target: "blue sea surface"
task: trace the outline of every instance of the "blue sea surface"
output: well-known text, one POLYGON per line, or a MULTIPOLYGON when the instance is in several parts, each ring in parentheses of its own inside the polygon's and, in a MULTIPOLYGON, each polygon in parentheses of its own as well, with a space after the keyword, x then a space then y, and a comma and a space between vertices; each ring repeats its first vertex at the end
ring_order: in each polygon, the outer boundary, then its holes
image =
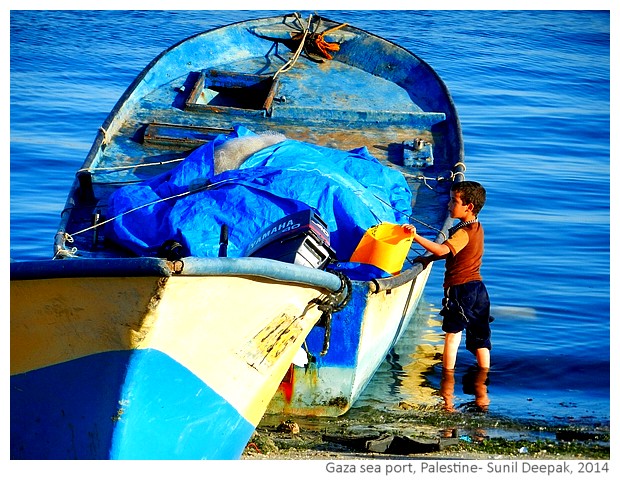
MULTIPOLYGON (((398 43, 426 60, 447 83, 459 112, 464 136, 468 179, 480 181, 488 189, 487 203, 480 215, 486 234, 486 248, 482 272, 494 309, 492 367, 488 380, 489 414, 562 423, 610 424, 610 14, 605 11, 333 11, 323 12, 326 17, 360 27, 398 43)), ((160 52, 187 36, 232 22, 281 12, 249 11, 12 11, 10 17, 10 254, 13 260, 50 259, 55 232, 75 171, 79 169, 102 122, 137 74, 160 52)), ((350 414, 363 407, 392 408, 401 401, 422 404, 436 402, 441 373, 436 354, 442 347, 440 307, 443 264, 434 265, 423 299, 412 324, 350 414)), ((467 409, 474 396, 462 383, 475 359, 463 348, 457 361, 455 399, 457 409, 467 409)))

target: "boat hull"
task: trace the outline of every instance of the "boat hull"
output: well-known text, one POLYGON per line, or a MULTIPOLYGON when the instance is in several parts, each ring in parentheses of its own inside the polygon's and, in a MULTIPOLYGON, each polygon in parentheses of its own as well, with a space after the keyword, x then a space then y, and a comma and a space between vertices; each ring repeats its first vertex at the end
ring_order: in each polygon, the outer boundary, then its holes
POLYGON ((88 356, 11 377, 11 459, 225 459, 238 458, 255 427, 227 401, 190 371, 161 351, 145 350, 107 352, 88 356), (126 390, 131 383, 131 394, 126 390))
POLYGON ((325 327, 316 326, 305 341, 313 359, 306 367, 292 366, 267 408, 267 413, 306 416, 318 416, 335 417, 346 413, 359 397, 391 349, 398 341, 409 323, 418 304, 430 271, 430 266, 413 280, 396 288, 373 293, 362 283, 354 284, 352 297, 346 308, 332 317, 328 351, 322 355, 325 344, 325 327))
POLYGON ((326 290, 301 284, 284 284, 262 278, 226 276, 191 276, 89 277, 11 280, 11 458, 27 459, 238 459, 307 333, 322 313, 308 304, 326 290), (280 298, 279 302, 265 302, 264 298, 280 298))

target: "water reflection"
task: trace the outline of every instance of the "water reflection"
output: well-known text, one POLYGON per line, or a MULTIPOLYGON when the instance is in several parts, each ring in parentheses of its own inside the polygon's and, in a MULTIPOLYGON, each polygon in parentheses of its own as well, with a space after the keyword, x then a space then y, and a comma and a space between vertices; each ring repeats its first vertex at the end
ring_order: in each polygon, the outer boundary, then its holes
POLYGON ((474 400, 455 407, 455 370, 443 369, 440 385, 439 393, 444 403, 443 407, 446 411, 453 412, 462 409, 469 411, 487 412, 490 404, 490 399, 488 395, 489 369, 480 368, 476 366, 470 368, 465 374, 462 379, 463 393, 474 396, 474 400))
POLYGON ((378 407, 388 404, 394 408, 423 410, 440 408, 448 411, 487 412, 491 402, 488 394, 489 370, 479 369, 475 364, 468 368, 457 365, 456 371, 444 371, 442 366, 443 340, 444 335, 441 329, 441 320, 438 307, 423 298, 413 319, 400 341, 390 353, 356 404, 353 408, 378 407))

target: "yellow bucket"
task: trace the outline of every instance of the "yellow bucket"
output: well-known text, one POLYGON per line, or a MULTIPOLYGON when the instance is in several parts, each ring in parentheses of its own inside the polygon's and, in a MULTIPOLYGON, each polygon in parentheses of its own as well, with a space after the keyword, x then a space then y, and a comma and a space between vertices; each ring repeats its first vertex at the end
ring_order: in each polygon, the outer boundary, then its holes
POLYGON ((413 241, 414 233, 405 231, 402 225, 387 223, 382 223, 368 229, 365 233, 352 255, 350 259, 351 262, 370 264, 392 274, 396 274, 400 272, 413 241))

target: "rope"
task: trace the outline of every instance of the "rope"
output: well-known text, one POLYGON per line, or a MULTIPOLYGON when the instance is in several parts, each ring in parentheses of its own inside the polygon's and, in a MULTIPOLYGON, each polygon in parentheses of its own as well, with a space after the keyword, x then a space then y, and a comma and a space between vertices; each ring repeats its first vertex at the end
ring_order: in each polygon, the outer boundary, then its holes
MULTIPOLYGON (((69 258, 76 257, 77 249, 78 251, 77 247, 73 247, 70 249, 59 249, 55 254, 52 259, 65 258, 69 258)), ((72 239, 67 239, 71 244, 73 240, 74 239, 70 238, 72 239)))
POLYGON ((303 36, 299 45, 299 46, 293 56, 281 67, 274 73, 273 79, 275 80, 280 73, 284 73, 289 70, 294 66, 302 52, 304 48, 306 39, 309 33, 312 17, 312 13, 309 17, 307 26, 303 24, 303 22, 299 14, 295 13, 297 20, 302 24, 302 28, 303 36))
POLYGON ((196 188, 183 192, 143 204, 121 213, 115 216, 71 234, 65 232, 64 237, 67 242, 72 243, 74 241, 73 237, 99 227, 105 224, 113 221, 123 216, 146 207, 173 199, 182 197, 202 191, 217 187, 223 184, 236 181, 234 178, 230 178, 213 183, 206 184, 196 188))
MULTIPOLYGON (((406 213, 395 208, 385 200, 375 194, 373 195, 392 210, 397 212, 411 220, 424 226, 430 229, 438 232, 443 234, 440 229, 437 228, 418 219, 413 216, 406 213)), ((445 233, 444 236, 445 238, 445 233)))
POLYGON ((180 162, 184 160, 184 158, 178 158, 165 161, 129 165, 113 167, 101 167, 91 168, 89 167, 78 170, 78 173, 83 172, 108 171, 117 171, 145 167, 167 165, 165 164, 180 162))
POLYGON ((338 276, 341 281, 341 286, 339 290, 333 293, 328 295, 323 299, 318 298, 311 300, 311 303, 317 304, 317 307, 322 313, 319 321, 325 328, 323 347, 319 355, 323 356, 327 354, 329 348, 331 333, 331 324, 332 314, 341 311, 348 303, 352 295, 352 284, 350 279, 341 272, 330 269, 326 269, 326 271, 338 276))
MULTIPOLYGON (((321 18, 319 17, 318 24, 312 33, 311 28, 313 17, 311 13, 305 25, 299 13, 295 12, 295 16, 301 27, 302 36, 298 47, 293 56, 279 69, 275 73, 273 77, 274 81, 278 75, 291 69, 295 64, 304 50, 308 53, 306 42, 309 35, 311 36, 311 40, 317 41, 317 39, 324 44, 323 37, 327 34, 347 26, 346 22, 324 31, 317 35, 316 32, 320 26, 321 18)), ((328 55, 327 58, 332 59, 328 55)), ((297 36, 294 37, 296 40, 297 36)))
POLYGON ((434 192, 435 189, 428 184, 428 181, 434 181, 438 182, 449 181, 454 181, 457 175, 462 175, 464 180, 466 167, 463 162, 457 162, 454 166, 454 168, 461 166, 463 167, 463 171, 454 171, 450 170, 448 176, 439 175, 436 177, 427 177, 423 175, 419 174, 418 175, 410 174, 405 172, 401 172, 404 177, 416 180, 422 181, 425 186, 434 192))
POLYGON ((452 172, 452 177, 455 178, 457 174, 458 175, 462 175, 462 180, 466 179, 465 178, 466 165, 462 162, 458 161, 454 166, 454 168, 461 166, 463 169, 463 171, 460 171, 452 172))
POLYGON ((108 145, 109 143, 109 139, 108 132, 101 126, 100 128, 99 126, 99 131, 102 132, 103 136, 103 142, 102 140, 103 145, 108 145))
POLYGON ((318 308, 322 311, 332 313, 340 312, 350 300, 352 293, 352 284, 349 278, 341 272, 329 268, 325 270, 339 277, 341 281, 341 286, 339 290, 328 296, 328 298, 320 303, 318 308))

